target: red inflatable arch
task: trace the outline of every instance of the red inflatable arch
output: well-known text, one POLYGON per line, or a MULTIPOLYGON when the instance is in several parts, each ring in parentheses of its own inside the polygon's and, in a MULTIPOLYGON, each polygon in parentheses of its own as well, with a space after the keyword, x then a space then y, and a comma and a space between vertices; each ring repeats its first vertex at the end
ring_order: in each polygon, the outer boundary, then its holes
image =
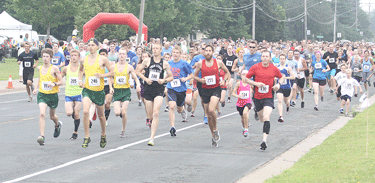
MULTIPOLYGON (((101 25, 106 24, 114 24, 127 25, 131 28, 138 34, 139 19, 132 14, 130 13, 99 13, 83 26, 83 41, 86 42, 91 38, 95 37, 95 30, 99 28, 101 25)), ((148 30, 147 26, 143 23, 142 30, 142 34, 144 34, 144 40, 148 41, 147 40, 147 34, 148 30)))

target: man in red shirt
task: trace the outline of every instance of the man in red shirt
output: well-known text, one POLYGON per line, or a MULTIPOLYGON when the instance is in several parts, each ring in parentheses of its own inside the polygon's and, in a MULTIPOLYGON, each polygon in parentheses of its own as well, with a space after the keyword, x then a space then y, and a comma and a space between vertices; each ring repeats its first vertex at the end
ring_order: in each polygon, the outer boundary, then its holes
POLYGON ((261 149, 264 150, 267 148, 266 142, 270 129, 270 115, 274 107, 273 91, 271 90, 277 91, 280 87, 280 83, 282 83, 284 79, 280 71, 277 67, 270 63, 271 59, 271 53, 268 51, 263 51, 261 57, 262 62, 257 64, 250 68, 245 78, 244 82, 250 84, 255 85, 254 103, 257 113, 259 117, 260 121, 264 123, 263 128, 263 141, 261 145, 261 149), (274 81, 275 77, 280 78, 279 83, 274 85, 274 81), (254 77, 254 81, 249 80, 250 77, 254 77))
POLYGON ((204 59, 196 63, 196 70, 193 77, 197 82, 201 82, 202 84, 201 98, 203 99, 205 113, 208 115, 208 122, 212 135, 212 147, 218 147, 217 143, 220 139, 219 132, 216 125, 217 119, 216 111, 216 107, 218 103, 221 96, 221 88, 225 83, 229 81, 230 77, 229 71, 222 61, 217 60, 213 58, 214 48, 210 44, 205 47, 204 59), (222 69, 225 73, 225 79, 220 82, 219 73, 219 69, 222 69), (200 71, 202 75, 202 78, 197 77, 200 71))

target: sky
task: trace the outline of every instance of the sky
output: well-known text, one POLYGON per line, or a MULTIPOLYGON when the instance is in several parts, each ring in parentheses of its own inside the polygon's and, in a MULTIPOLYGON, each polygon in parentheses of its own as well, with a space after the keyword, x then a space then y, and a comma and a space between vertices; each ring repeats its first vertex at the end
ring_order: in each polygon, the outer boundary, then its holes
POLYGON ((368 8, 369 2, 372 3, 371 6, 371 11, 374 11, 375 9, 375 1, 373 0, 360 0, 360 4, 361 2, 360 7, 366 12, 370 11, 369 10, 369 6, 368 8))

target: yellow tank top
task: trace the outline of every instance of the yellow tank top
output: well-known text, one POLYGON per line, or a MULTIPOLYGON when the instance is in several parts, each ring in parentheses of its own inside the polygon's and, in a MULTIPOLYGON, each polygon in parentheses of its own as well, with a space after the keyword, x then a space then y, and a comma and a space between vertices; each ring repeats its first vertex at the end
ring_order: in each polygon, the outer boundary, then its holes
POLYGON ((102 91, 104 88, 104 78, 97 78, 95 75, 95 73, 105 74, 105 69, 101 68, 99 65, 99 59, 100 55, 97 55, 95 62, 91 65, 89 65, 88 60, 88 56, 86 56, 84 63, 85 81, 85 88, 86 88, 93 91, 102 91))
POLYGON ((43 66, 40 69, 39 87, 39 92, 46 94, 54 94, 58 92, 59 88, 58 86, 54 86, 53 88, 48 87, 48 84, 59 81, 59 80, 51 75, 52 66, 54 65, 50 65, 46 74, 44 75, 42 74, 43 66))
POLYGON ((124 68, 122 72, 120 73, 117 68, 118 68, 118 63, 116 63, 114 69, 114 88, 118 89, 121 88, 128 88, 130 87, 129 80, 128 68, 128 64, 126 63, 124 68))
POLYGON ((66 80, 65 95, 68 96, 74 96, 79 95, 81 94, 83 89, 79 86, 78 76, 79 74, 79 67, 78 65, 78 69, 74 72, 71 71, 71 65, 70 63, 67 67, 66 76, 66 80))

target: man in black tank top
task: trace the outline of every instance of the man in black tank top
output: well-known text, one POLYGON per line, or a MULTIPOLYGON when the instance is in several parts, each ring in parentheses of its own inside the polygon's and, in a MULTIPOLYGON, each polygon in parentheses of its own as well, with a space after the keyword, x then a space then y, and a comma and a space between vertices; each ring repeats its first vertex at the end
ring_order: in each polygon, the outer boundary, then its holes
POLYGON ((167 61, 165 61, 161 58, 161 54, 162 48, 160 44, 154 44, 152 49, 153 57, 145 59, 142 63, 136 70, 136 74, 142 79, 144 80, 144 94, 147 116, 146 125, 150 126, 151 130, 151 135, 150 139, 148 143, 149 147, 154 145, 154 138, 157 128, 159 120, 159 113, 161 105, 163 100, 164 88, 164 83, 167 83, 173 80, 172 72, 170 71, 170 67, 167 61), (164 72, 165 70, 168 76, 164 77, 164 72), (142 74, 143 69, 145 69, 145 74, 142 74))

